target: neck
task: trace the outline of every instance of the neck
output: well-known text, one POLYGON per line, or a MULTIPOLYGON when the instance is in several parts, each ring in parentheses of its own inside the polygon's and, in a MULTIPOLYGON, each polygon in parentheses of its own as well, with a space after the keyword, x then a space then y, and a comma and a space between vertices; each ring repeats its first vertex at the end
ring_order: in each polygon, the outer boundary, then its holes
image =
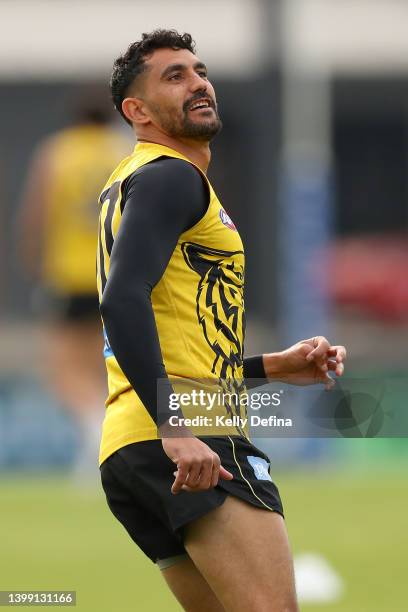
POLYGON ((207 172, 211 157, 211 154, 208 141, 199 141, 191 139, 177 139, 160 132, 149 132, 145 132, 136 134, 139 142, 149 142, 162 145, 171 148, 185 156, 205 173, 207 172))

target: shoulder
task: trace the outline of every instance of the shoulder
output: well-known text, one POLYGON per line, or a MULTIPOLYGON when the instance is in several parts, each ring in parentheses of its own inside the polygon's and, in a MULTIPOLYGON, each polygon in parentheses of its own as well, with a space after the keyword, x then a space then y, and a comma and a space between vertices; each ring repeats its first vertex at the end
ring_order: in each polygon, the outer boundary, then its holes
POLYGON ((155 188, 183 190, 194 189, 201 189, 205 180, 198 169, 191 162, 176 158, 162 157, 141 167, 128 176, 124 182, 124 190, 126 191, 132 187, 139 185, 144 187, 148 186, 155 186, 155 188))
POLYGON ((135 211, 140 208, 151 214, 154 210, 156 215, 160 214, 164 220, 170 224, 177 220, 179 233, 192 226, 198 221, 205 212, 209 203, 209 188, 206 180, 197 168, 187 161, 174 158, 167 158, 163 157, 138 169, 130 175, 123 185, 123 195, 124 209, 129 208, 126 203, 132 203, 130 207, 135 211))

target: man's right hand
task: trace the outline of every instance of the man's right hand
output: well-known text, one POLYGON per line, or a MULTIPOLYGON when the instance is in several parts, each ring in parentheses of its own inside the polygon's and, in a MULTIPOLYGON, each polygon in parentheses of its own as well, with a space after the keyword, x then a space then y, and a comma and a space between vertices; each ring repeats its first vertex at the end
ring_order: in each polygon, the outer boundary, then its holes
POLYGON ((233 480, 233 475, 221 466, 220 458, 210 447, 196 437, 190 436, 188 437, 170 437, 162 439, 162 444, 165 454, 177 465, 177 471, 174 473, 175 479, 171 489, 172 493, 176 494, 183 490, 191 492, 197 492, 210 489, 216 486, 220 478, 226 480, 233 480))

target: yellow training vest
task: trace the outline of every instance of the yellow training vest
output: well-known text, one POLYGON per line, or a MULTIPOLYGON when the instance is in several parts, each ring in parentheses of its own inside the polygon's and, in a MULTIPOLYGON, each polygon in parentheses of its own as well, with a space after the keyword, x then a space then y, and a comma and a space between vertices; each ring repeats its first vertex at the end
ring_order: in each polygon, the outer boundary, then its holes
MULTIPOLYGON (((210 195, 209 207, 203 217, 191 228, 180 235, 176 246, 161 279, 153 289, 151 297, 166 372, 172 378, 213 380, 243 378, 244 309, 243 287, 244 283, 244 255, 242 241, 233 223, 223 208, 205 175, 197 168, 208 183, 210 195)), ((119 366, 105 337, 105 355, 108 378, 108 395, 100 453, 100 463, 119 448, 134 442, 157 439, 157 427, 119 366)), ((109 273, 110 253, 121 222, 123 207, 121 186, 124 180, 143 165, 163 156, 191 161, 173 149, 152 143, 139 143, 131 156, 125 158, 112 174, 105 186, 100 199, 101 204, 97 264, 97 282, 100 301, 109 273)), ((139 338, 142 346, 145 339, 139 338)))
POLYGON ((62 130, 49 139, 49 153, 50 161, 46 207, 42 272, 44 285, 61 294, 96 294, 95 277, 95 254, 97 239, 96 235, 99 211, 96 201, 107 176, 113 166, 117 164, 130 149, 129 141, 109 126, 103 125, 86 124, 62 130))

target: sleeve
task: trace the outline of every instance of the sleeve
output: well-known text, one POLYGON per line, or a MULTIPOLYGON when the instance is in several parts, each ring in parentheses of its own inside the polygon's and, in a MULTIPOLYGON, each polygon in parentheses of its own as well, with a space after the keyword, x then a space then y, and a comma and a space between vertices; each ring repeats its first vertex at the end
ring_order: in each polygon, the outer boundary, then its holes
POLYGON ((243 370, 247 388, 249 389, 254 387, 259 386, 259 380, 263 380, 266 384, 267 380, 263 363, 263 357, 264 356, 260 355, 244 358, 243 365, 243 370))
POLYGON ((121 368, 151 416, 159 427, 169 418, 167 401, 163 400, 161 406, 157 406, 157 379, 164 379, 168 395, 173 391, 164 366, 151 300, 151 292, 163 275, 180 235, 199 221, 208 208, 209 198, 208 187, 203 178, 191 164, 182 160, 169 158, 156 161, 144 166, 129 177, 124 186, 123 197, 125 203, 121 223, 112 249, 109 274, 101 302, 101 311, 106 333, 114 354, 121 368))

